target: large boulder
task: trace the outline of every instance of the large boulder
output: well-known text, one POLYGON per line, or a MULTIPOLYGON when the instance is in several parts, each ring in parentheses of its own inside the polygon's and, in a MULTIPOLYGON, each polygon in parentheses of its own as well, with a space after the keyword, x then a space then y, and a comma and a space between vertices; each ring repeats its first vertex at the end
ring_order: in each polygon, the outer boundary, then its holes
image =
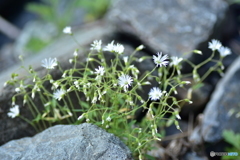
POLYGON ((182 1, 176 0, 160 0, 142 1, 140 4, 138 0, 119 0, 114 2, 113 6, 108 13, 108 20, 115 25, 118 32, 136 36, 153 50, 155 51, 163 51, 164 53, 168 53, 174 56, 182 57, 186 57, 190 55, 185 56, 184 53, 188 53, 195 49, 201 43, 207 40, 212 32, 214 26, 218 20, 223 18, 228 4, 222 0, 186 0, 182 1))
POLYGON ((125 144, 112 134, 108 133, 102 129, 92 124, 85 123, 80 125, 58 125, 50 128, 38 134, 31 138, 23 138, 19 140, 15 140, 11 141, 0 147, 0 154, 1 160, 13 160, 17 159, 26 160, 40 160, 44 159, 59 160, 75 159, 88 160, 127 160, 132 160, 131 154, 129 150, 125 145, 125 144))

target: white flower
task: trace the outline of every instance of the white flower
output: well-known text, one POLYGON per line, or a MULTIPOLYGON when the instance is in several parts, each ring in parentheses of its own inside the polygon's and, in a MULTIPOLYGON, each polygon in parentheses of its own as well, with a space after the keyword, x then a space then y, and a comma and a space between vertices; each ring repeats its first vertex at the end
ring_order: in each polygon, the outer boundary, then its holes
POLYGON ((168 55, 166 55, 162 56, 162 51, 160 54, 158 51, 157 56, 153 56, 154 63, 158 66, 159 64, 159 67, 165 66, 166 68, 166 66, 169 62, 165 60, 168 59, 168 55))
POLYGON ((96 103, 97 99, 97 97, 95 95, 94 98, 93 98, 91 103, 94 104, 96 103))
POLYGON ((128 56, 124 56, 123 59, 124 63, 127 64, 128 60, 128 56))
POLYGON ((93 61, 95 59, 91 58, 86 58, 86 61, 93 61))
POLYGON ((72 27, 68 26, 63 29, 63 33, 68 34, 72 34, 71 28, 72 27))
POLYGON ((31 96, 33 100, 35 97, 35 92, 32 92, 31 96))
POLYGON ((158 87, 154 87, 150 90, 149 94, 149 98, 152 100, 156 100, 160 99, 163 93, 162 92, 158 87))
POLYGON ((118 79, 118 83, 120 86, 121 87, 125 88, 124 89, 125 92, 126 90, 130 85, 131 87, 131 83, 133 82, 132 76, 131 78, 129 75, 126 75, 122 74, 118 79))
POLYGON ((111 122, 109 121, 111 121, 111 117, 109 115, 106 120, 107 121, 111 122))
POLYGON ((224 57, 231 54, 231 50, 227 47, 223 47, 223 46, 218 49, 218 50, 220 54, 221 57, 224 57))
POLYGON ((14 118, 19 115, 20 111, 19 110, 19 106, 17 105, 13 106, 15 107, 10 108, 10 112, 7 113, 9 117, 14 118))
POLYGON ((76 80, 75 79, 74 84, 76 87, 77 88, 79 89, 80 88, 79 85, 78 81, 76 80))
POLYGON ((36 82, 36 77, 34 75, 33 82, 36 82))
POLYGON ((108 45, 103 48, 104 51, 108 51, 113 52, 114 50, 114 45, 115 47, 114 42, 113 40, 112 42, 108 44, 108 45))
POLYGON ((15 87, 15 92, 20 92, 21 90, 18 86, 16 89, 15 87))
POLYGON ((138 133, 141 133, 142 132, 142 128, 139 128, 138 133))
POLYGON ((46 68, 47 69, 54 69, 55 66, 57 66, 57 59, 56 58, 52 59, 51 56, 48 60, 47 58, 43 60, 42 61, 42 66, 46 68))
POLYGON ((136 50, 139 51, 143 49, 144 47, 144 45, 141 45, 137 47, 136 50))
POLYGON ((105 89, 102 93, 102 95, 106 94, 107 92, 105 89))
POLYGON ((62 76, 63 78, 66 77, 66 72, 64 72, 62 76))
POLYGON ((101 51, 102 40, 101 42, 101 40, 97 41, 99 40, 94 40, 92 44, 91 43, 92 48, 91 46, 90 50, 95 50, 99 52, 101 51))
POLYGON ((56 99, 61 100, 64 95, 66 92, 66 91, 62 89, 57 89, 59 90, 55 90, 57 91, 53 93, 53 97, 56 99))
POLYGON ((182 81, 182 84, 191 84, 191 82, 189 81, 182 81))
POLYGON ((222 45, 220 41, 213 39, 212 41, 208 43, 208 48, 212 50, 213 51, 220 49, 222 45))
POLYGON ((124 46, 118 43, 116 43, 118 44, 114 46, 114 52, 119 53, 117 54, 122 54, 124 51, 124 46))
POLYGON ((176 118, 178 119, 182 119, 181 118, 179 114, 176 114, 176 118))
POLYGON ((100 66, 99 65, 98 70, 96 67, 95 71, 97 72, 93 72, 98 75, 103 76, 103 75, 105 72, 104 67, 100 66))
POLYGON ((77 120, 83 119, 82 118, 86 115, 84 113, 80 116, 79 116, 77 120))
POLYGON ((58 88, 59 84, 58 82, 54 82, 53 85, 55 88, 58 88))
POLYGON ((148 81, 144 82, 143 81, 142 85, 150 85, 152 84, 148 81))
POLYGON ((172 57, 171 56, 172 62, 169 64, 172 66, 177 66, 183 59, 184 58, 172 57))
POLYGON ((77 57, 78 55, 77 51, 75 50, 73 54, 74 57, 77 57))
POLYGON ((137 61, 140 63, 145 59, 143 58, 139 58, 137 61))
POLYGON ((71 86, 68 90, 67 88, 67 92, 69 92, 73 89, 72 88, 71 86))
POLYGON ((124 46, 118 43, 116 44, 118 45, 114 45, 114 41, 113 41, 110 43, 105 47, 104 48, 103 50, 105 51, 114 52, 120 54, 122 54, 124 51, 124 46))
POLYGON ((48 102, 44 104, 44 107, 46 107, 50 105, 52 103, 48 102))
POLYGON ((68 115, 71 116, 73 116, 72 112, 68 111, 68 115))

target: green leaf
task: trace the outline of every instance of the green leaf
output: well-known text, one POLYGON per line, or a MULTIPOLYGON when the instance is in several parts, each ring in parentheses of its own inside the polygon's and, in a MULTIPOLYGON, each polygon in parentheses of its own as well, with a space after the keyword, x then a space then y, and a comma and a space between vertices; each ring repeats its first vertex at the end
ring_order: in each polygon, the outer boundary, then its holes
POLYGON ((223 133, 223 137, 225 140, 227 142, 235 147, 240 151, 240 134, 234 134, 234 132, 230 130, 224 130, 223 133))
POLYGON ((42 118, 41 114, 39 114, 31 121, 34 122, 38 123, 42 118))
POLYGON ((38 52, 40 51, 47 46, 49 42, 38 38, 36 37, 32 37, 28 42, 26 45, 26 48, 33 52, 38 52))
POLYGON ((193 86, 192 87, 193 91, 194 90, 198 89, 204 86, 204 84, 202 83, 198 83, 193 86))
POLYGON ((51 6, 44 5, 44 4, 31 3, 27 5, 27 10, 36 14, 40 16, 44 21, 48 21, 48 22, 54 19, 53 15, 52 14, 52 10, 51 6))
POLYGON ((90 107, 88 103, 83 101, 79 101, 81 107, 84 108, 88 109, 90 107))

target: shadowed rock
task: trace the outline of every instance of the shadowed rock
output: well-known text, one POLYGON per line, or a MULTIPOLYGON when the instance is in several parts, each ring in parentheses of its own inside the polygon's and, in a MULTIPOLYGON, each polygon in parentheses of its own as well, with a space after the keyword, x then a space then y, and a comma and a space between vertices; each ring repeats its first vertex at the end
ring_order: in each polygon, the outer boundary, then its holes
POLYGON ((140 4, 138 0, 121 0, 115 2, 113 7, 108 14, 108 18, 111 23, 115 24, 117 30, 122 33, 133 35, 139 38, 153 50, 156 51, 162 51, 165 53, 170 53, 171 55, 181 57, 191 55, 184 55, 184 53, 188 53, 195 49, 197 45, 207 39, 211 33, 217 20, 223 18, 227 5, 223 0, 194 0, 196 1, 188 0, 181 1, 179 0, 154 0, 141 2, 140 4))

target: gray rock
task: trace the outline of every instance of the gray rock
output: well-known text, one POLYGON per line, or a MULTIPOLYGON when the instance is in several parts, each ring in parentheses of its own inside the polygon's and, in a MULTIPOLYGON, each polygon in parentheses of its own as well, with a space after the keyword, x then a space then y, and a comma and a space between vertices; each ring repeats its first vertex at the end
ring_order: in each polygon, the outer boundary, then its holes
POLYGON ((25 160, 44 160, 48 159, 55 160, 75 160, 73 159, 80 160, 78 159, 85 160, 128 160, 132 159, 131 154, 128 148, 116 137, 112 134, 108 133, 102 129, 92 124, 85 123, 80 125, 58 125, 50 128, 38 134, 31 138, 23 138, 19 140, 15 140, 11 141, 4 145, 0 147, 0 154, 1 160, 14 160, 18 159, 25 160))
MULTIPOLYGON (((240 93, 240 58, 239 56, 227 71, 225 75, 220 81, 217 85, 209 103, 208 103, 204 112, 204 116, 202 121, 202 125, 200 127, 200 132, 194 132, 194 134, 199 133, 205 142, 216 142, 222 139, 222 134, 223 130, 231 130, 236 133, 240 133, 239 113, 240 111, 240 101, 239 97, 240 93), (232 115, 231 112, 233 110, 235 111, 232 115)), ((194 139, 191 140, 194 141, 194 139)))
POLYGON ((9 68, 7 67, 14 65, 16 62, 17 64, 18 59, 12 54, 13 46, 12 44, 6 44, 0 48, 0 73, 5 70, 9 68))
POLYGON ((198 153, 193 152, 189 152, 187 153, 186 153, 182 159, 183 160, 207 160, 209 159, 205 156, 200 156, 196 154, 198 153))
POLYGON ((155 0, 141 1, 141 3, 137 0, 117 0, 119 1, 114 1, 113 8, 109 11, 108 16, 109 21, 115 25, 118 31, 134 35, 139 38, 152 49, 155 51, 162 51, 166 53, 169 53, 174 56, 183 57, 184 53, 188 53, 195 49, 197 45, 206 40, 210 35, 215 24, 219 18, 223 18, 227 5, 223 0, 194 0, 196 1, 188 0, 155 0))

